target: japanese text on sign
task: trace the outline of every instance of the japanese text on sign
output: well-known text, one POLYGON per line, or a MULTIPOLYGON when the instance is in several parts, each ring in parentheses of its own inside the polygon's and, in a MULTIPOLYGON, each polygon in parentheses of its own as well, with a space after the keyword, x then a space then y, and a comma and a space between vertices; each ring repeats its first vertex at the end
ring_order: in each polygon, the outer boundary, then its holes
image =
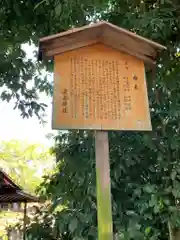
POLYGON ((96 129, 135 129, 150 129, 151 127, 148 106, 147 93, 144 76, 144 66, 142 62, 132 57, 107 48, 103 51, 104 46, 98 47, 94 46, 84 48, 65 54, 65 56, 55 58, 56 70, 56 74, 60 77, 55 79, 55 85, 54 104, 62 106, 60 108, 54 107, 56 113, 55 115, 60 124, 64 125, 63 130, 66 126, 71 128, 96 129), (60 94, 60 99, 56 96, 60 94), (109 50, 107 54, 107 49, 109 50))

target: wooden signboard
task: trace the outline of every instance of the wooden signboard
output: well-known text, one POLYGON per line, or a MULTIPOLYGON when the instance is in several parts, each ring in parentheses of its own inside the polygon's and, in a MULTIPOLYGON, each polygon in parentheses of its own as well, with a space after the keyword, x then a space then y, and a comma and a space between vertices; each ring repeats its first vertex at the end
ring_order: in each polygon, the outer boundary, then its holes
POLYGON ((137 58, 108 47, 103 44, 96 44, 63 53, 54 57, 55 62, 54 77, 53 120, 53 129, 82 129, 105 130, 151 130, 151 125, 148 102, 145 74, 144 62, 137 58))
POLYGON ((144 62, 150 66, 155 64, 159 51, 165 50, 165 47, 112 24, 107 22, 101 22, 86 26, 50 36, 44 38, 40 40, 39 60, 44 56, 49 57, 54 57, 54 86, 53 109, 53 129, 65 130, 74 129, 88 129, 95 130, 95 145, 97 189, 98 240, 113 240, 113 229, 111 197, 108 130, 118 130, 147 131, 151 130, 151 124, 149 110, 146 83, 144 62))

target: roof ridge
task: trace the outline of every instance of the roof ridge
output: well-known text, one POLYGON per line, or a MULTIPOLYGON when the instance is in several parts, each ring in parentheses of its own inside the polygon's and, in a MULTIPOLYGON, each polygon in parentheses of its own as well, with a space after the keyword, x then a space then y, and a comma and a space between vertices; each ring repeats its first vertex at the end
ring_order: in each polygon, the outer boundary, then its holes
POLYGON ((77 28, 73 28, 69 30, 52 35, 45 37, 41 38, 39 42, 39 50, 38 59, 41 60, 43 55, 47 57, 51 57, 70 51, 91 45, 99 42, 105 45, 140 59, 149 64, 154 64, 158 56, 158 52, 166 49, 166 47, 160 44, 149 39, 143 37, 133 32, 115 25, 109 22, 105 21, 100 21, 95 23, 84 26, 77 28))
POLYGON ((21 187, 15 183, 11 177, 1 168, 0 169, 0 173, 2 173, 7 180, 8 178, 9 183, 10 181, 11 186, 17 189, 18 190, 22 190, 22 187, 21 187))

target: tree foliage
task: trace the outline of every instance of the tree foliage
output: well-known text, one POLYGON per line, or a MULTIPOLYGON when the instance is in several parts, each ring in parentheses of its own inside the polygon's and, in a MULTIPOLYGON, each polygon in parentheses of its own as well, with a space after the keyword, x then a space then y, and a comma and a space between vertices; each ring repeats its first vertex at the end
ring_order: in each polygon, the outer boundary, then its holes
POLYGON ((48 172, 52 169, 53 163, 53 157, 50 152, 50 150, 42 145, 34 144, 30 144, 14 140, 7 142, 0 142, 0 157, 1 159, 0 163, 0 167, 15 181, 15 183, 19 185, 26 190, 31 193, 35 192, 37 186, 41 183, 42 179, 42 175, 48 172))
MULTIPOLYGON (((1 43, 0 48, 0 62, 1 60, 0 74, 1 99, 8 101, 14 99, 16 108, 20 110, 23 117, 28 117, 34 114, 41 118, 42 109, 44 112, 46 105, 40 102, 39 97, 39 92, 44 92, 48 94, 52 94, 52 83, 49 79, 47 73, 42 74, 43 65, 37 62, 37 51, 33 51, 36 59, 28 59, 26 49, 24 50, 23 45, 27 43, 37 46, 40 37, 54 33, 58 31, 62 31, 72 26, 84 24, 86 23, 86 16, 94 12, 94 8, 92 6, 92 0, 82 1, 77 1, 69 0, 71 1, 51 0, 43 1, 37 0, 33 1, 29 0, 14 1, 13 3, 9 0, 2 0, 0 3, 0 17, 2 20, 0 24, 0 39, 1 43)), ((47 64, 48 68, 51 67, 51 64, 47 64)))
MULTIPOLYGON (((15 24, 18 37, 22 39, 21 43, 30 40, 36 43, 39 36, 46 35, 56 32, 62 31, 74 26, 79 26, 97 19, 103 19, 136 32, 166 45, 168 50, 160 56, 155 75, 148 72, 148 87, 153 131, 149 133, 125 133, 113 132, 109 133, 110 143, 110 157, 112 188, 113 212, 114 233, 121 239, 131 240, 132 239, 165 240, 169 239, 173 240, 178 238, 180 226, 179 206, 180 192, 180 163, 179 159, 180 145, 180 130, 179 119, 180 89, 179 80, 180 6, 178 0, 147 0, 141 1, 137 0, 85 1, 53 1, 48 0, 40 2, 22 1, 18 5, 23 14, 24 18, 18 18, 18 24, 15 24), (24 26, 28 37, 22 37, 20 26, 24 26)), ((46 177, 40 189, 43 196, 52 200, 52 205, 48 210, 48 214, 43 215, 44 211, 40 212, 37 217, 36 222, 29 226, 29 236, 37 236, 37 228, 39 233, 39 239, 47 239, 44 234, 48 231, 48 239, 86 239, 96 239, 97 234, 95 172, 94 147, 93 132, 71 131, 62 135, 57 136, 55 149, 59 170, 50 177, 46 177), (54 211, 59 204, 67 205, 62 211, 54 211), (44 227, 45 221, 49 221, 48 226, 44 227)), ((7 13, 17 19, 17 13, 13 6, 5 4, 4 14, 7 21, 7 13)), ((18 42, 15 34, 11 34, 14 40, 9 42, 18 42)), ((3 78, 4 83, 8 78, 3 78)))
MULTIPOLYGON (((52 168, 54 159, 49 150, 49 149, 39 144, 29 144, 22 142, 13 140, 8 142, 0 142, 0 168, 4 170, 12 179, 16 184, 23 188, 24 191, 35 195, 35 191, 37 187, 42 181, 42 175, 49 173, 52 168)), ((20 220, 20 224, 23 217, 22 218, 23 213, 10 212, 4 211, 1 208, 0 215, 0 237, 5 234, 5 227, 10 225, 12 226, 20 220)))

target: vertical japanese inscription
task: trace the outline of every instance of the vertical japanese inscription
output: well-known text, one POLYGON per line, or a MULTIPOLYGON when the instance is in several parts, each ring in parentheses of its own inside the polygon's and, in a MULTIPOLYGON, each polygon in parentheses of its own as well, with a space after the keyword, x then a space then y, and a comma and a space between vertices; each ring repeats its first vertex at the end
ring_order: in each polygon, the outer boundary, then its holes
MULTIPOLYGON (((128 77, 126 76, 123 77, 123 82, 124 98, 124 110, 127 112, 131 111, 132 107, 132 99, 130 89, 130 82, 128 77)), ((128 63, 129 62, 125 61, 125 67, 128 72, 129 66, 128 68, 128 63)))
POLYGON ((94 44, 96 45, 89 46, 71 51, 60 55, 55 56, 55 72, 53 110, 53 129, 81 129, 114 130, 151 130, 151 125, 148 104, 147 87, 146 87, 144 66, 143 61, 100 44, 94 44))
POLYGON ((66 89, 63 89, 62 96, 62 111, 64 114, 68 113, 68 99, 69 101, 68 93, 68 89, 64 88, 66 89))
MULTIPOLYGON (((121 75, 121 69, 123 68, 128 72, 128 63, 126 60, 123 65, 122 62, 123 61, 113 60, 92 59, 85 56, 78 57, 70 57, 70 80, 71 114, 72 118, 86 119, 113 120, 121 120, 122 110, 123 109, 126 111, 131 111, 132 107, 132 101, 130 83, 128 77, 121 75), (123 88, 123 92, 120 92, 120 84, 123 88)), ((67 112, 67 108, 64 107, 64 112, 67 112)), ((69 98, 66 95, 65 98, 69 98)))

